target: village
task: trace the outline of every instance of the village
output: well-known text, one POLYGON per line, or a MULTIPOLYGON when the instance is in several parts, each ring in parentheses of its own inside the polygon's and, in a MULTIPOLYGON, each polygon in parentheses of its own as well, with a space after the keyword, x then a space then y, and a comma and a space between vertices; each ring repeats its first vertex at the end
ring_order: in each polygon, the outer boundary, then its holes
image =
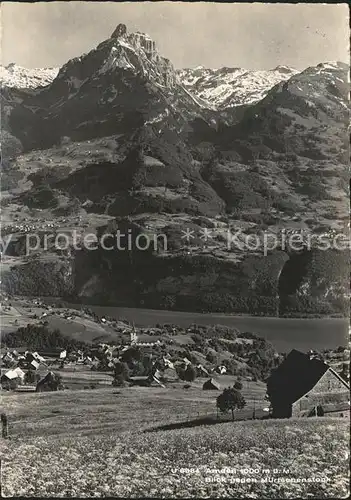
POLYGON ((125 320, 96 315, 86 307, 76 310, 46 304, 38 299, 17 300, 15 309, 6 296, 2 308, 3 318, 10 314, 12 320, 8 322, 2 341, 1 358, 1 389, 9 394, 102 389, 117 387, 127 390, 136 387, 158 389, 169 392, 183 392, 198 399, 204 391, 217 395, 210 396, 215 412, 217 396, 228 387, 233 387, 247 398, 244 407, 238 409, 237 416, 242 419, 317 415, 317 409, 320 413, 345 417, 349 415, 349 350, 342 347, 320 353, 313 351, 303 353, 293 348, 289 353, 277 353, 268 342, 254 334, 245 334, 219 326, 210 328, 194 324, 185 329, 171 323, 147 328, 136 327, 125 320), (26 322, 21 316, 14 318, 14 310, 27 313, 26 322), (84 325, 84 329, 79 331, 78 325, 84 325))
MULTIPOLYGON (((128 376, 127 380, 130 384, 143 386, 158 385, 164 388, 167 383, 180 380, 179 372, 183 370, 187 381, 187 371, 192 373, 188 376, 190 382, 197 378, 207 378, 203 385, 204 389, 220 389, 220 384, 216 381, 216 377, 226 374, 227 370, 226 365, 220 365, 209 368, 200 363, 194 364, 186 357, 171 360, 170 355, 164 354, 165 343, 158 339, 150 342, 140 341, 134 327, 129 333, 130 340, 118 345, 103 343, 81 349, 56 349, 36 351, 32 352, 23 348, 9 348, 3 351, 1 359, 1 385, 4 390, 20 392, 50 391, 70 388, 62 383, 57 384, 49 382, 58 378, 54 371, 60 374, 60 379, 65 379, 65 373, 74 373, 79 374, 93 372, 90 377, 90 381, 98 380, 99 385, 113 384, 114 380, 114 374, 117 366, 128 361, 130 367, 136 366, 134 372, 141 371, 148 371, 148 375, 134 375, 128 376), (144 364, 148 364, 148 369, 137 365, 142 351, 144 364), (98 373, 104 373, 103 379, 93 376, 98 373)), ((155 329, 148 329, 143 332, 149 335, 156 334, 155 329)), ((101 322, 105 323, 106 319, 102 318, 101 322)), ((122 379, 120 385, 126 381, 122 379)), ((175 331, 174 326, 171 331, 175 331)), ((190 328, 188 333, 192 333, 190 328)), ((127 330, 123 330, 124 335, 127 330)))

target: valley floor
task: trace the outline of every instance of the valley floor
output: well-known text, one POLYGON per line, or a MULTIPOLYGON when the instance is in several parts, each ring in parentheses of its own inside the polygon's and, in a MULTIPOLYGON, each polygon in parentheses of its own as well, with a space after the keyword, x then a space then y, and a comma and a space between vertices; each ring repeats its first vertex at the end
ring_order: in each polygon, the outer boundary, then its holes
MULTIPOLYGON (((118 497, 198 498, 219 497, 251 498, 345 498, 348 493, 348 420, 339 418, 319 418, 280 420, 252 420, 220 423, 213 425, 161 430, 162 425, 189 420, 203 414, 214 413, 217 391, 202 391, 200 381, 196 381, 187 391, 181 385, 170 388, 131 388, 72 391, 34 394, 5 394, 2 400, 9 417, 11 439, 2 442, 2 496, 87 497, 113 496, 118 497)), ((243 390, 250 409, 264 405, 264 384, 249 383, 243 390)))

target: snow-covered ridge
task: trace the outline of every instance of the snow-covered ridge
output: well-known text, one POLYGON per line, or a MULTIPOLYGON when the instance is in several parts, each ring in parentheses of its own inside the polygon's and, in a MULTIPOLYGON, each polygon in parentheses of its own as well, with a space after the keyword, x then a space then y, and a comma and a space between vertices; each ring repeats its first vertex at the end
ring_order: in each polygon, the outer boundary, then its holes
POLYGON ((43 87, 50 84, 58 74, 59 68, 26 68, 19 66, 14 63, 12 63, 7 66, 0 66, 0 84, 3 86, 20 89, 21 88, 36 88, 43 87))
POLYGON ((225 67, 217 69, 208 69, 201 67, 179 70, 177 72, 178 77, 183 86, 197 97, 202 99, 218 109, 246 104, 252 104, 264 98, 270 89, 280 82, 288 79, 299 72, 298 70, 284 66, 278 66, 271 70, 262 70, 254 71, 241 68, 231 68, 225 67))

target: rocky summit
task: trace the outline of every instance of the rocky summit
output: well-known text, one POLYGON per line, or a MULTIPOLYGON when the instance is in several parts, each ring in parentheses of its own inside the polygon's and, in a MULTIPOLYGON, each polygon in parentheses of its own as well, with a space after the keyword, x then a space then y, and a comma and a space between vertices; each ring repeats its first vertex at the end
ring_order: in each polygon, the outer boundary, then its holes
POLYGON ((207 69, 203 67, 175 70, 171 62, 160 54, 155 43, 146 33, 129 33, 125 24, 119 24, 110 36, 89 52, 70 60, 58 70, 26 70, 15 65, 2 68, 2 232, 11 237, 2 262, 2 284, 11 294, 52 295, 108 304, 203 311, 225 311, 268 315, 345 314, 348 289, 346 281, 347 252, 334 249, 320 251, 317 245, 306 243, 317 233, 329 239, 348 228, 348 150, 349 97, 348 66, 337 62, 327 62, 301 71, 284 66, 257 71, 234 68, 207 69), (25 239, 28 232, 44 235, 60 233, 107 235, 118 230, 130 233, 133 241, 144 234, 152 241, 158 236, 163 245, 151 245, 145 250, 131 249, 109 252, 100 246, 92 252, 77 249, 71 240, 68 248, 62 251, 51 245, 26 255, 25 239), (284 232, 300 234, 304 247, 298 252, 278 239, 284 232), (268 234, 280 243, 266 251, 262 245, 268 234), (246 244, 250 238, 259 243, 255 246, 246 244), (231 234, 238 234, 232 245, 231 234))
POLYGON ((68 136, 75 140, 82 140, 135 130, 143 124, 157 124, 160 131, 166 124, 167 128, 181 130, 187 127, 187 121, 196 116, 201 116, 201 107, 196 98, 191 95, 178 82, 173 66, 169 60, 159 55, 154 43, 148 36, 138 32, 129 34, 124 28, 118 27, 111 37, 101 43, 89 53, 71 60, 60 69, 56 77, 50 85, 29 95, 11 113, 10 128, 26 150, 52 146, 63 136, 68 136))

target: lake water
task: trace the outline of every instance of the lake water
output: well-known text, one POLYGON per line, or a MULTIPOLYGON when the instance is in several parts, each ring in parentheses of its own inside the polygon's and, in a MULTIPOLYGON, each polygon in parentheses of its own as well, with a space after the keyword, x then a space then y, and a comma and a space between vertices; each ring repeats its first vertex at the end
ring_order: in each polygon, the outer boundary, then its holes
MULTIPOLYGON (((86 305, 100 316, 104 315, 118 319, 126 319, 141 327, 151 327, 159 323, 172 323, 185 327, 193 323, 201 325, 213 325, 218 324, 236 328, 242 332, 252 332, 270 341, 279 352, 286 352, 293 348, 305 351, 312 349, 318 350, 346 346, 349 340, 349 320, 345 318, 292 319, 269 317, 235 316, 223 314, 205 314, 197 313, 120 307, 98 306, 86 305)), ((81 305, 77 304, 65 304, 69 307, 80 309, 81 305)))

